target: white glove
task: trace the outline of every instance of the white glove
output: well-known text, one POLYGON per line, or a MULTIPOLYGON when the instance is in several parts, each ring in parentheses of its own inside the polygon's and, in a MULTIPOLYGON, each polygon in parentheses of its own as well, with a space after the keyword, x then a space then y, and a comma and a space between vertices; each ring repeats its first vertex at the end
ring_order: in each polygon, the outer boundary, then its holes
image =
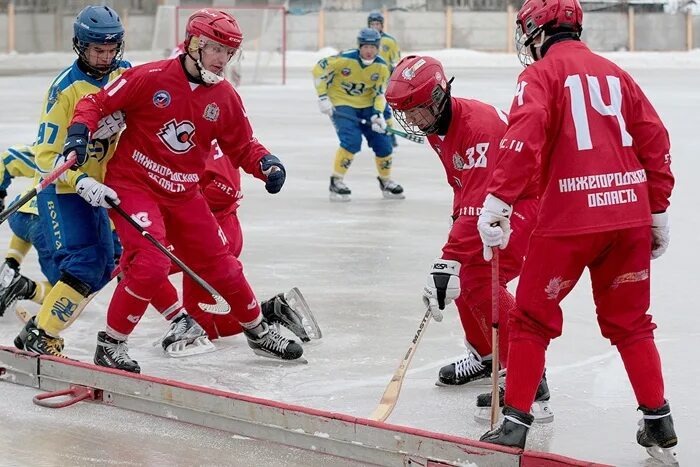
POLYGON ((324 95, 319 97, 318 103, 320 112, 329 116, 332 116, 334 112, 334 108, 330 100, 327 95, 324 95))
POLYGON ((386 133, 387 124, 385 119, 384 119, 383 115, 379 114, 375 114, 370 118, 371 124, 371 129, 376 132, 382 134, 386 133))
POLYGON ((92 139, 106 139, 118 133, 124 129, 126 125, 124 118, 124 114, 120 111, 117 111, 104 117, 98 122, 98 128, 91 136, 92 139))
POLYGON ((426 307, 430 310, 433 317, 437 322, 442 321, 443 316, 441 312, 445 307, 460 295, 460 281, 459 277, 460 263, 456 261, 437 258, 434 262, 429 272, 428 279, 423 291, 423 301, 426 307))
POLYGON ((76 191, 86 202, 95 207, 101 207, 108 208, 112 207, 106 201, 107 197, 111 198, 116 204, 120 203, 117 193, 112 189, 91 177, 87 176, 80 179, 76 184, 76 191))
POLYGON ((662 212, 664 213, 652 214, 652 241, 651 258, 656 259, 665 253, 670 243, 670 226, 667 212, 662 212))
POLYGON ((508 243, 511 232, 510 223, 510 218, 512 211, 512 207, 491 194, 487 194, 482 209, 477 222, 477 226, 483 245, 483 256, 486 261, 490 261, 493 256, 492 247, 498 247, 501 249, 505 249, 508 243))

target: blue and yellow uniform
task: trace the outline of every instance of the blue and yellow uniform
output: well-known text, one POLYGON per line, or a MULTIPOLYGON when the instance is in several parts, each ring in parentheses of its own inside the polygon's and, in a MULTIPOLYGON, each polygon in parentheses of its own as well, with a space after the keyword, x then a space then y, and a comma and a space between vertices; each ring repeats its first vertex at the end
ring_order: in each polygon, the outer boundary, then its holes
MULTIPOLYGON (((101 182, 104 178, 106 163, 113 156, 118 136, 114 135, 108 139, 91 141, 88 148, 89 160, 78 170, 70 170, 55 184, 40 192, 37 198, 39 214, 46 238, 53 252, 53 259, 60 272, 59 281, 48 296, 37 317, 37 325, 50 335, 57 335, 65 326, 72 313, 65 310, 76 309, 79 302, 91 293, 99 290, 110 281, 114 265, 114 245, 110 221, 106 209, 91 206, 75 192, 75 184, 83 177, 89 176, 101 182)), ((51 172, 56 164, 63 161, 62 151, 67 132, 76 105, 82 97, 96 92, 132 66, 127 61, 119 61, 115 70, 98 80, 82 69, 80 60, 76 60, 71 66, 60 73, 50 86, 44 102, 34 152, 39 175, 51 172)))
MULTIPOLYGON (((49 282, 36 282, 36 292, 31 299, 40 305, 53 284, 58 280, 59 272, 52 260, 52 251, 45 238, 38 215, 37 202, 36 196, 9 217, 8 223, 13 233, 5 260, 12 258, 19 266, 33 244, 37 251, 39 262, 42 272, 49 282)), ((34 178, 36 174, 35 158, 31 146, 25 145, 16 145, 9 148, 0 155, 0 176, 2 180, 0 188, 4 190, 8 187, 13 177, 21 177, 34 178)))
POLYGON ((360 152, 363 134, 375 154, 377 166, 380 176, 388 178, 390 173, 392 148, 389 136, 371 130, 370 126, 359 123, 359 118, 369 122, 372 116, 381 114, 386 106, 384 92, 389 76, 389 69, 385 61, 377 55, 372 63, 368 65, 362 62, 359 49, 354 49, 320 60, 313 69, 316 89, 319 98, 326 94, 335 108, 332 118, 340 141, 340 146, 336 153, 334 176, 342 178, 350 166, 356 152, 360 152))
POLYGON ((400 50, 397 40, 392 36, 381 31, 381 36, 379 50, 380 57, 386 62, 389 67, 391 73, 401 59, 400 50))

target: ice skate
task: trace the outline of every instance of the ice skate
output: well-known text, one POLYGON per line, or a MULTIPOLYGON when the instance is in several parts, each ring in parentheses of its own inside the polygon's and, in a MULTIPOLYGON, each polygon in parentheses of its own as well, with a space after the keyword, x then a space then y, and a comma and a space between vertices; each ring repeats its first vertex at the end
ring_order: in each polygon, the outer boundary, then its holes
POLYGON ((140 373, 140 367, 137 361, 133 360, 128 354, 128 349, 125 341, 118 340, 111 337, 104 331, 99 331, 97 339, 97 347, 95 352, 94 361, 95 365, 136 373, 140 373))
POLYGON ((387 199, 405 199, 404 191, 401 185, 390 179, 384 180, 379 177, 377 177, 383 197, 387 199))
POLYGON ((351 192, 350 188, 344 183, 342 178, 334 176, 331 176, 330 179, 329 192, 331 201, 342 202, 347 202, 351 200, 350 196, 351 192))
POLYGON ((438 381, 436 383, 437 386, 458 386, 489 378, 491 374, 492 364, 492 359, 490 355, 483 358, 469 348, 466 355, 455 362, 442 367, 439 371, 438 381))
POLYGON ((163 337, 154 343, 154 345, 161 345, 166 353, 170 356, 175 358, 184 357, 212 352, 217 349, 210 340, 202 327, 187 313, 184 313, 172 321, 170 328, 163 337))
POLYGON ((269 324, 273 324, 278 332, 280 325, 285 327, 293 333, 303 342, 308 342, 313 339, 320 339, 322 335, 315 318, 301 292, 295 287, 286 293, 281 293, 261 304, 262 313, 269 324))
MULTIPOLYGON (((536 423, 549 423, 553 421, 554 413, 549 404, 550 396, 546 379, 544 375, 537 389, 536 397, 530 412, 533 416, 536 423)), ((477 421, 490 421, 491 404, 492 396, 490 392, 478 395, 474 416, 477 421)), ((499 385, 499 406, 504 407, 504 385, 499 385)))
POLYGON ((6 262, 0 268, 0 316, 4 315, 5 311, 10 310, 15 306, 17 301, 29 299, 34 296, 36 288, 36 284, 31 280, 21 274, 6 262))
POLYGON ((484 434, 479 440, 494 444, 519 448, 524 450, 528 431, 533 421, 533 416, 506 405, 503 409, 504 420, 500 426, 484 434))
POLYGON ((639 422, 639 429, 637 433, 637 441, 641 446, 645 447, 650 456, 666 465, 679 465, 673 448, 677 445, 677 437, 675 431, 669 405, 667 401, 661 408, 655 409, 650 409, 640 406, 639 408, 643 413, 643 418, 639 422))
POLYGON ((24 350, 42 355, 46 355, 58 357, 63 357, 62 353, 64 346, 64 341, 62 338, 49 336, 45 331, 37 327, 36 322, 36 317, 31 317, 14 341, 14 346, 21 350, 24 350))
POLYGON ((282 336, 274 329, 269 327, 270 326, 264 321, 254 329, 244 331, 248 341, 248 345, 253 349, 254 353, 264 357, 275 358, 283 360, 297 360, 306 364, 306 360, 302 358, 303 350, 299 344, 282 336))

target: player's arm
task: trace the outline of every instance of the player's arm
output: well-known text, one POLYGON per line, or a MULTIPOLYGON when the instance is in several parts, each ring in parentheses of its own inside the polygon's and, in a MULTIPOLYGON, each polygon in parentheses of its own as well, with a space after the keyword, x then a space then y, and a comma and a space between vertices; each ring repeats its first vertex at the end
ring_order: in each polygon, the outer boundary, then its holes
POLYGON ((666 211, 670 203, 670 198, 674 183, 674 177, 671 171, 670 140, 668 132, 654 108, 639 87, 629 78, 630 85, 635 101, 633 110, 630 112, 631 120, 628 124, 628 131, 632 137, 634 151, 646 173, 649 193, 650 204, 652 213, 660 213, 666 211))
POLYGON ((322 113, 330 116, 334 113, 334 108, 327 94, 328 90, 328 86, 334 75, 334 70, 338 55, 321 59, 314 67, 312 71, 314 79, 314 84, 317 92, 319 109, 322 113))
POLYGON ((386 106, 385 91, 390 75, 388 66, 382 65, 380 73, 380 78, 376 82, 373 89, 374 91, 374 97, 373 108, 375 112, 382 115, 386 106))
POLYGON ((264 181, 268 193, 276 193, 280 191, 286 178, 286 171, 280 160, 274 155, 254 137, 251 125, 243 109, 243 105, 235 90, 229 110, 226 114, 228 118, 220 119, 220 128, 216 139, 225 157, 229 157, 234 167, 240 167, 248 173, 264 181))
POLYGON ((4 152, 0 154, 0 190, 6 190, 10 183, 12 177, 23 177, 34 178, 36 170, 35 158, 30 146, 26 145, 16 145, 9 148, 4 152))
POLYGON ((529 68, 522 73, 518 82, 516 93, 509 114, 509 125, 503 138, 499 143, 499 150, 496 156, 496 163, 491 181, 486 191, 511 206, 514 202, 525 189, 538 168, 538 161, 546 140, 545 130, 549 114, 547 106, 548 94, 541 84, 542 80, 538 76, 534 76, 535 70, 529 68))

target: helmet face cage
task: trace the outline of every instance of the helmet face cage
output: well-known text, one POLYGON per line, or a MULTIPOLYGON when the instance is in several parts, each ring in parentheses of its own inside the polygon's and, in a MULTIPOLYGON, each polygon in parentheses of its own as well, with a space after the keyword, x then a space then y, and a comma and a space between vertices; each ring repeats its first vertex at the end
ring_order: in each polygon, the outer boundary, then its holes
POLYGON ((514 40, 516 52, 519 60, 524 67, 526 67, 534 63, 534 58, 532 55, 531 50, 526 43, 528 40, 528 36, 524 34, 519 24, 515 27, 514 36, 514 40))
POLYGON ((436 132, 438 124, 438 120, 444 109, 449 95, 449 82, 445 90, 440 85, 440 83, 436 83, 431 93, 431 99, 429 102, 403 110, 392 109, 394 116, 407 133, 419 136, 425 136, 436 132))

